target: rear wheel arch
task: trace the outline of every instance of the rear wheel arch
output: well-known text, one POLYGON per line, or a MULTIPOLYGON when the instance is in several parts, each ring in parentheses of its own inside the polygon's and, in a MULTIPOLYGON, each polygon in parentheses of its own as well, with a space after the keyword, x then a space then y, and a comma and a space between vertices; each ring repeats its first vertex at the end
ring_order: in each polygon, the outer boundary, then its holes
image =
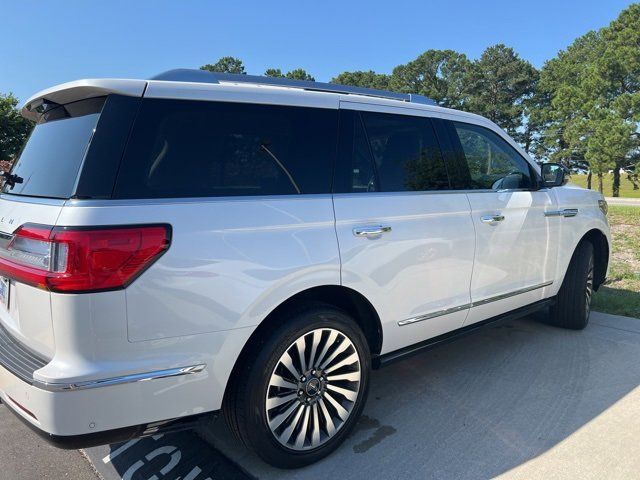
POLYGON ((285 317, 284 313, 312 304, 324 304, 339 308, 351 316, 364 333, 372 356, 379 354, 382 349, 383 333, 379 315, 371 303, 360 293, 350 288, 338 285, 325 285, 310 288, 297 293, 281 303, 271 311, 257 327, 243 347, 234 365, 227 383, 223 402, 230 402, 229 395, 233 390, 233 381, 242 375, 242 369, 248 360, 275 328, 280 325, 281 319, 285 317))

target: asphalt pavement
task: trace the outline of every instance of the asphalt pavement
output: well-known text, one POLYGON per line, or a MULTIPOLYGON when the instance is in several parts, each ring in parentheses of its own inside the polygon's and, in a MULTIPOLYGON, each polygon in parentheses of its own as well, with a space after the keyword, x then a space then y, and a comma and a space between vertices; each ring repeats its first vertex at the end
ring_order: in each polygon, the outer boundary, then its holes
POLYGON ((8 410, 6 406, 0 404, 0 480, 24 480, 53 479, 94 480, 99 479, 92 466, 80 451, 63 451, 49 445, 27 427, 8 410))
MULTIPOLYGON (((356 430, 340 449, 325 460, 304 469, 285 471, 271 468, 233 439, 221 421, 210 432, 188 432, 149 438, 116 445, 87 449, 86 455, 104 480, 169 479, 193 480, 240 479, 317 479, 336 478, 361 479, 498 478, 511 479, 628 479, 640 476, 640 320, 593 313, 589 328, 580 332, 562 330, 527 319, 506 323, 411 358, 373 373, 369 401, 356 430)), ((65 452, 49 448, 8 413, 5 407, 0 407, 0 479, 18 480, 40 478, 96 479, 92 466, 77 452, 65 452)))

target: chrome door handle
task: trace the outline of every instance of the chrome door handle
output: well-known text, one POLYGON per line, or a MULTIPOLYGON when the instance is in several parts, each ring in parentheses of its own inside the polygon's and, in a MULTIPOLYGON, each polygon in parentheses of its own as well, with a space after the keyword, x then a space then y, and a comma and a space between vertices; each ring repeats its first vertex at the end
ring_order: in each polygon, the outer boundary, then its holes
POLYGON ((483 223, 490 224, 495 224, 504 220, 505 219, 504 215, 497 214, 495 215, 487 215, 481 216, 481 220, 483 223))
POLYGON ((353 228, 353 235, 359 237, 376 237, 381 235, 385 233, 391 232, 391 226, 376 225, 374 226, 362 226, 353 228))

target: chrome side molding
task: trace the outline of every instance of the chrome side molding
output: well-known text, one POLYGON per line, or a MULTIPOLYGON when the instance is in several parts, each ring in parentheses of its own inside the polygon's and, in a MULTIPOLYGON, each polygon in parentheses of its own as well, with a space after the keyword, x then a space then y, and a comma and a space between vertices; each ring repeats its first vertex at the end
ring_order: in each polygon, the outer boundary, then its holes
POLYGON ((472 304, 468 303, 454 307, 437 311, 403 320, 399 321, 397 325, 402 326, 422 321, 441 316, 453 313, 471 308, 472 304))
POLYGON ((472 308, 508 298, 552 285, 554 281, 548 281, 539 284, 519 289, 506 293, 465 304, 457 306, 402 320, 397 322, 399 327, 419 322, 433 318, 472 308))
POLYGON ((34 379, 33 386, 48 391, 55 392, 83 390, 131 383, 148 381, 194 374, 202 372, 206 369, 206 364, 199 364, 197 365, 168 369, 122 376, 76 383, 51 383, 39 381, 34 379))
POLYGON ((566 209, 546 211, 544 212, 544 216, 547 217, 561 216, 566 217, 574 217, 578 215, 578 209, 574 208, 568 208, 566 209))

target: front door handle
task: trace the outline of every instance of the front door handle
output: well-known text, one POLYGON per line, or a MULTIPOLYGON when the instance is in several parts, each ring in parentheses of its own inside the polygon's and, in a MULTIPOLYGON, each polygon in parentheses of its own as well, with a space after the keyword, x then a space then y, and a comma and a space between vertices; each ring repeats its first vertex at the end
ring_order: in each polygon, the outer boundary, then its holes
POLYGON ((487 215, 481 216, 481 222, 488 224, 494 225, 504 220, 505 219, 504 215, 498 214, 494 214, 496 215, 487 215))
POLYGON ((375 225, 371 226, 361 226, 353 228, 353 235, 359 237, 377 237, 385 233, 391 232, 391 227, 383 225, 375 225))

